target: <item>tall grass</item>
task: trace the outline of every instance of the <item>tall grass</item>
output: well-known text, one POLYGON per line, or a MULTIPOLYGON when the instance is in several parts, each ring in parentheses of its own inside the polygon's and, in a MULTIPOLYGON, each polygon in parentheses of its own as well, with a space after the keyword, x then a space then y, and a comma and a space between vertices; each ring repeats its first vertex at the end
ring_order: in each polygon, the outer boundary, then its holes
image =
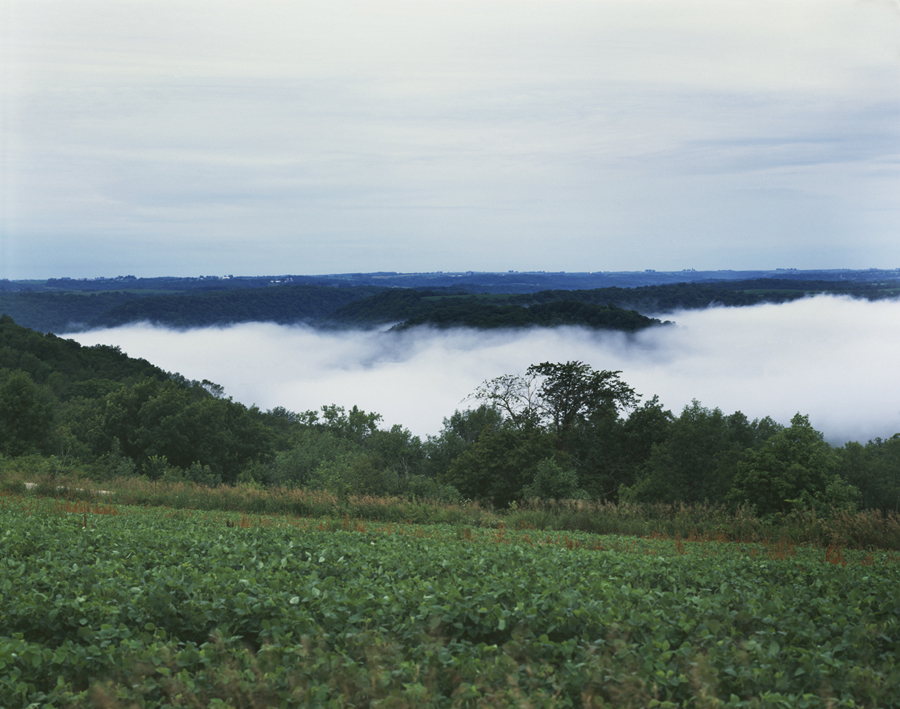
POLYGON ((731 511, 723 506, 654 503, 650 504, 571 500, 556 501, 532 500, 510 513, 507 522, 510 526, 541 529, 575 530, 601 534, 619 534, 637 536, 663 535, 687 537, 692 535, 717 538, 725 537, 733 541, 757 541, 771 536, 775 528, 772 523, 756 517, 746 507, 731 511))
POLYGON ((877 510, 865 510, 857 512, 835 510, 828 516, 820 516, 813 510, 801 510, 786 516, 776 515, 757 517, 749 508, 741 507, 733 510, 724 506, 676 503, 672 504, 659 503, 649 504, 594 502, 573 500, 565 501, 532 500, 506 515, 506 522, 510 527, 559 530, 574 530, 600 534, 615 534, 637 536, 659 535, 672 537, 716 539, 724 541, 753 542, 781 539, 796 544, 812 544, 825 547, 900 549, 900 516, 893 512, 886 515, 877 510))
POLYGON ((210 487, 188 482, 151 481, 140 478, 120 478, 106 481, 100 486, 82 478, 14 473, 6 470, 0 479, 0 490, 11 493, 61 497, 72 499, 87 499, 106 493, 119 505, 166 507, 207 511, 240 512, 259 515, 287 515, 316 518, 329 517, 347 517, 364 520, 420 524, 455 524, 475 526, 496 526, 501 518, 498 514, 475 503, 449 504, 431 500, 410 500, 398 497, 354 496, 339 497, 329 492, 276 487, 268 488, 252 485, 220 486, 210 487), (26 481, 30 481, 33 487, 26 487, 26 481))
MULTIPOLYGON (((114 504, 316 518, 348 518, 370 521, 422 524, 445 524, 476 527, 498 527, 501 523, 509 528, 548 531, 574 531, 644 537, 661 536, 743 542, 760 542, 782 539, 789 543, 850 548, 900 550, 900 516, 894 512, 884 515, 877 510, 835 511, 826 517, 811 510, 802 510, 787 516, 756 517, 749 508, 728 509, 724 506, 673 504, 649 504, 572 501, 530 501, 513 510, 495 511, 473 503, 449 504, 431 500, 412 500, 396 497, 354 496, 339 497, 329 492, 243 485, 210 487, 184 482, 155 482, 139 478, 119 478, 102 483, 114 504)), ((100 494, 97 486, 84 478, 45 474, 28 476, 24 470, 5 467, 0 478, 0 490, 9 493, 87 500, 100 494)))

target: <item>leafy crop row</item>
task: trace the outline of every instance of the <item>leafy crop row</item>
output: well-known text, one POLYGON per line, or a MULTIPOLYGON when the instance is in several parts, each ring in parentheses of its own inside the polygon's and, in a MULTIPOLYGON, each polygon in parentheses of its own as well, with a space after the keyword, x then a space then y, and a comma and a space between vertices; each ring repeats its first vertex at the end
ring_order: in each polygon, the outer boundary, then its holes
POLYGON ((310 705, 481 706, 891 706, 900 698, 900 566, 890 554, 668 539, 633 539, 495 529, 238 516, 7 497, 0 504, 0 691, 4 706, 286 706, 310 705))

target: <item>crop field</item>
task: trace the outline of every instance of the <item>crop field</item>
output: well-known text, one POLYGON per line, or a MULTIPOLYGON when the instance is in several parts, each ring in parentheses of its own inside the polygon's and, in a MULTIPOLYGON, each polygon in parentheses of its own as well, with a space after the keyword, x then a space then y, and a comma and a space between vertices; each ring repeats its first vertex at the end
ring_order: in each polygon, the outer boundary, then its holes
POLYGON ((890 552, 795 546, 782 540, 752 545, 697 538, 640 538, 493 528, 248 515, 60 500, 7 494, 0 498, 0 701, 2 707, 246 707, 351 706, 900 707, 900 555, 890 552))

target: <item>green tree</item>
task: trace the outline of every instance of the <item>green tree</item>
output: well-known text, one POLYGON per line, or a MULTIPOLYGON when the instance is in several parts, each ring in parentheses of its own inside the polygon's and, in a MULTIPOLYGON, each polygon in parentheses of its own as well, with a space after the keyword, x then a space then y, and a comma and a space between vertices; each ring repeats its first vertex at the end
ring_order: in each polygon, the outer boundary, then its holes
POLYGON ((840 460, 838 471, 841 477, 860 490, 861 496, 861 506, 868 508, 879 509, 884 513, 900 511, 900 433, 886 440, 879 438, 870 441, 864 446, 857 442, 849 442, 837 450, 840 460))
POLYGON ((322 426, 334 431, 339 435, 360 444, 364 443, 366 439, 378 430, 378 424, 382 418, 379 413, 367 413, 354 405, 348 413, 343 407, 333 405, 322 406, 322 426))
POLYGON ((321 465, 362 451, 362 447, 358 444, 340 436, 333 431, 310 426, 302 428, 292 435, 291 448, 275 453, 271 460, 261 465, 258 470, 260 480, 268 485, 306 488, 313 485, 313 472, 321 465))
POLYGON ((576 422, 582 422, 602 411, 621 411, 636 407, 639 397, 631 387, 620 380, 618 371, 597 371, 581 361, 570 361, 563 363, 544 362, 529 367, 524 376, 506 374, 485 382, 476 391, 473 396, 500 410, 515 427, 521 428, 538 423, 545 426, 554 433, 558 449, 564 448, 567 435, 576 422))
POLYGON ((555 448, 552 436, 539 427, 520 429, 509 426, 494 429, 485 429, 476 442, 455 459, 441 481, 456 488, 464 498, 475 499, 505 508, 512 502, 524 498, 524 488, 533 482, 539 464, 542 460, 562 458, 559 464, 564 465, 568 462, 555 448))
POLYGON ((601 410, 593 414, 587 421, 576 426, 567 444, 567 449, 574 460, 581 487, 594 499, 617 500, 619 488, 633 486, 640 472, 650 457, 653 447, 662 444, 666 438, 673 419, 673 415, 660 404, 658 398, 654 397, 633 409, 627 418, 620 417, 617 411, 611 409, 601 410))
POLYGON ((263 424, 264 417, 255 409, 249 409, 228 399, 215 398, 200 386, 188 388, 171 381, 164 385, 148 379, 133 386, 116 391, 107 396, 101 424, 103 452, 112 450, 117 444, 123 453, 142 466, 151 457, 165 458, 169 465, 186 471, 195 463, 209 467, 213 476, 229 483, 234 482, 245 466, 269 454, 272 434, 263 424))
POLYGON ((324 461, 313 473, 310 486, 316 489, 325 489, 342 496, 351 495, 366 495, 389 496, 398 494, 396 476, 382 467, 374 456, 364 452, 357 452, 348 454, 332 460, 324 461))
POLYGON ((527 499, 577 499, 586 497, 586 493, 578 488, 578 476, 574 469, 570 468, 565 469, 550 457, 537 463, 532 481, 523 487, 523 497, 527 499))
POLYGON ((758 420, 751 423, 741 411, 727 416, 718 408, 708 409, 695 400, 666 428, 664 439, 654 443, 644 464, 638 473, 636 483, 621 492, 632 500, 650 502, 724 502, 731 489, 738 461, 747 449, 758 447, 777 425, 769 419, 758 420))
POLYGON ((761 514, 788 512, 794 509, 814 506, 824 508, 833 505, 844 506, 852 503, 858 492, 838 476, 839 457, 823 439, 823 435, 812 427, 807 416, 798 414, 791 419, 791 425, 772 436, 761 448, 748 450, 738 463, 732 488, 727 498, 734 504, 751 504, 761 514))
POLYGON ((54 410, 52 397, 34 382, 30 375, 23 371, 17 370, 12 372, 6 372, 0 383, 0 452, 7 455, 16 456, 34 452, 47 452, 52 444, 54 417, 54 410))
POLYGON ((502 416, 498 410, 483 404, 477 408, 454 412, 452 416, 444 419, 441 432, 436 436, 429 436, 424 446, 426 458, 425 464, 426 475, 430 477, 441 477, 445 475, 453 461, 467 449, 475 443, 484 431, 499 427, 502 422, 502 416))
POLYGON ((558 447, 563 448, 570 429, 577 423, 585 423, 590 417, 602 412, 617 412, 634 408, 637 404, 639 396, 619 378, 620 371, 596 371, 588 365, 578 361, 569 361, 565 363, 544 362, 529 367, 525 375, 538 378, 536 409, 541 419, 547 423, 556 437, 558 447))
POLYGON ((408 487, 409 480, 414 476, 421 474, 424 466, 425 453, 421 440, 407 429, 399 425, 393 425, 390 430, 377 430, 367 439, 365 448, 376 458, 381 467, 391 472, 397 480, 397 489, 403 491, 408 487))
POLYGON ((113 450, 116 445, 125 456, 137 462, 148 456, 137 440, 137 432, 141 425, 140 412, 143 405, 160 392, 161 386, 159 380, 147 378, 135 384, 112 392, 106 396, 99 426, 93 435, 96 455, 113 450))

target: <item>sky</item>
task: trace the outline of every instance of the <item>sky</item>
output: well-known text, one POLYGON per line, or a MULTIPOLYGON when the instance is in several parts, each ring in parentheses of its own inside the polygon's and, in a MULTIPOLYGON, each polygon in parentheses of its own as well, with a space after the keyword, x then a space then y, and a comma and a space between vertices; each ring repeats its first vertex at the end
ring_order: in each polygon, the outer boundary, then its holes
POLYGON ((334 0, 327 2, 204 0, 0 0, 0 278, 311 274, 379 271, 638 270, 900 267, 900 2, 894 0, 334 0))
POLYGON ((657 394, 662 404, 677 415, 695 399, 708 408, 719 408, 727 414, 740 410, 752 420, 769 416, 786 426, 797 412, 809 416, 810 423, 834 445, 900 434, 900 367, 900 300, 870 302, 843 297, 819 296, 785 304, 684 311, 668 315, 676 325, 645 330, 633 335, 572 328, 496 331, 414 329, 402 332, 338 332, 260 323, 183 331, 140 325, 68 335, 85 345, 108 344, 190 379, 218 382, 237 401, 266 410, 280 406, 297 413, 330 404, 382 414, 384 427, 399 425, 422 437, 439 434, 443 423, 456 410, 476 407, 478 402, 468 398, 482 382, 506 374, 523 374, 530 364, 579 360, 595 369, 615 371, 646 400, 657 394))

